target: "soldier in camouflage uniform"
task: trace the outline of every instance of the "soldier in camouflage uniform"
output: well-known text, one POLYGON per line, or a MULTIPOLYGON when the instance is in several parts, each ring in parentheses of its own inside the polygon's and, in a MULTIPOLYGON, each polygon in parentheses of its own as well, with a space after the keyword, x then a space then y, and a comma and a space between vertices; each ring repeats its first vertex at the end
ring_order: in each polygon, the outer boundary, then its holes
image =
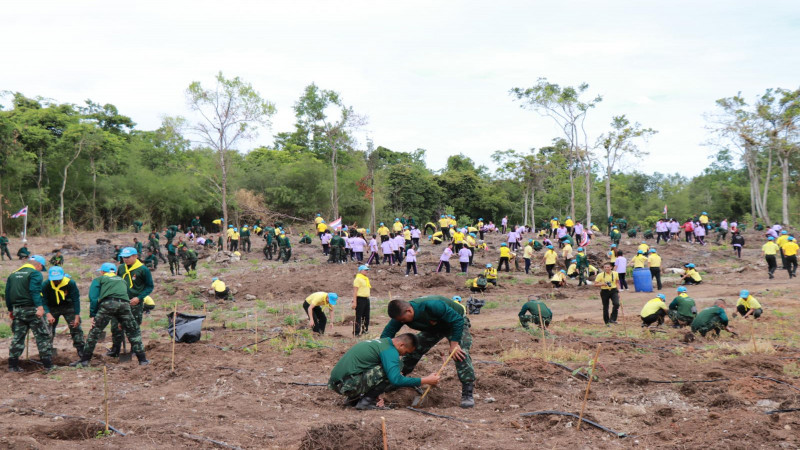
POLYGON ((281 257, 283 263, 287 263, 291 257, 292 253, 292 249, 290 241, 288 237, 282 232, 278 240, 278 244, 280 248, 280 253, 278 258, 280 261, 281 257))
MULTIPOLYGON (((141 325, 143 314, 143 302, 144 298, 151 294, 154 288, 152 276, 148 268, 139 261, 137 251, 131 247, 127 247, 122 250, 120 255, 123 259, 123 264, 119 265, 116 272, 123 280, 127 288, 127 299, 129 299, 131 313, 136 323, 138 329, 141 325)), ((105 356, 118 357, 124 337, 118 318, 111 318, 112 343, 112 347, 105 356)))
POLYGON ((417 334, 418 345, 415 351, 404 357, 402 374, 406 375, 412 371, 422 357, 442 339, 448 339, 451 352, 455 351, 454 356, 458 377, 462 384, 461 408, 470 408, 474 406, 473 394, 475 378, 474 370, 469 352, 472 344, 469 319, 465 316, 466 310, 460 303, 442 296, 426 296, 411 301, 395 300, 389 303, 388 312, 391 319, 381 334, 381 338, 393 338, 403 325, 421 332, 417 334))
POLYGON ((196 267, 198 260, 198 256, 195 250, 189 249, 185 246, 181 246, 179 249, 179 255, 182 260, 183 258, 183 265, 187 276, 190 271, 196 271, 196 267))
POLYGON ((83 354, 80 360, 69 365, 83 367, 89 366, 96 345, 102 331, 110 322, 113 317, 120 323, 131 344, 132 352, 136 354, 140 365, 146 365, 150 363, 146 358, 139 328, 131 312, 131 306, 128 299, 128 288, 125 281, 116 274, 116 267, 111 263, 104 263, 99 270, 103 274, 99 277, 94 279, 90 287, 89 295, 90 301, 90 314, 92 325, 83 354))
POLYGON ((354 346, 341 358, 332 371, 328 384, 329 389, 347 397, 350 404, 361 410, 378 408, 378 397, 390 387, 417 387, 422 384, 435 385, 439 382, 439 377, 436 373, 423 378, 413 378, 404 376, 400 370, 399 357, 415 351, 417 340, 413 334, 407 333, 390 339, 386 338, 364 341, 358 343, 354 346))
POLYGON ((45 269, 46 261, 42 256, 34 255, 21 267, 16 271, 10 274, 6 282, 5 293, 5 300, 12 323, 13 338, 9 347, 9 372, 20 372, 24 371, 19 366, 19 358, 24 350, 26 337, 30 328, 33 332, 42 364, 47 371, 53 368, 51 357, 51 345, 44 317, 48 307, 42 302, 41 292, 43 278, 41 272, 45 269))
POLYGON ((59 319, 63 316, 67 323, 75 349, 81 358, 85 345, 84 334, 80 324, 80 292, 75 282, 65 275, 63 268, 57 266, 50 269, 48 279, 42 290, 42 295, 48 308, 47 320, 50 325, 50 340, 52 345, 59 319))

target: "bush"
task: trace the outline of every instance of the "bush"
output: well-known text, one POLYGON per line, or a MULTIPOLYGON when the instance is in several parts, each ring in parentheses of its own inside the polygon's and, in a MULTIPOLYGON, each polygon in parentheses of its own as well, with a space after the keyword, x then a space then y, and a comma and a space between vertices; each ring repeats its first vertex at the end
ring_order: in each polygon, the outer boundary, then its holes
POLYGON ((4 323, 0 323, 0 339, 8 338, 12 336, 13 334, 10 325, 4 323))

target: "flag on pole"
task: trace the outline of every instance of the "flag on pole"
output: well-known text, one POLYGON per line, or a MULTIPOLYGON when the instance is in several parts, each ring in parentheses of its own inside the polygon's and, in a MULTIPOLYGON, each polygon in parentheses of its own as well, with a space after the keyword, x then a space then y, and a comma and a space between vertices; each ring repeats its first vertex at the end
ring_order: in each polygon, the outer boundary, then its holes
POLYGON ((336 220, 333 221, 328 224, 328 227, 333 229, 335 230, 341 228, 342 224, 342 220, 341 217, 336 220))
POLYGON ((666 216, 668 213, 668 209, 666 203, 663 210, 663 214, 666 216))
POLYGON ((589 243, 589 239, 588 234, 586 231, 584 231, 581 236, 581 240, 579 245, 582 247, 586 247, 589 243))
POLYGON ((25 216, 27 216, 28 211, 28 207, 26 206, 18 212, 12 215, 11 218, 17 218, 25 216))

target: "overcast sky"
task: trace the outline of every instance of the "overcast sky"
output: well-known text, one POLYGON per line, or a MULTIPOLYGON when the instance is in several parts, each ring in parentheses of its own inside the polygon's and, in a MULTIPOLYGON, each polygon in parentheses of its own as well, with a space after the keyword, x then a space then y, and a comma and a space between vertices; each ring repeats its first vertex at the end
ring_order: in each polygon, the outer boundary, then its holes
POLYGON ((308 83, 339 91, 347 103, 370 118, 366 131, 377 144, 399 151, 427 148, 429 166, 441 169, 449 155, 463 153, 488 166, 492 151, 511 148, 521 150, 547 145, 560 131, 549 119, 520 108, 508 94, 509 88, 532 86, 540 76, 565 86, 588 82, 591 94, 603 94, 604 100, 587 120, 591 140, 607 129, 611 116, 622 114, 660 132, 644 146, 651 154, 635 166, 639 170, 697 175, 707 164, 714 150, 702 144, 708 139, 703 114, 714 110, 714 100, 741 92, 751 99, 768 87, 797 88, 800 81, 800 2, 794 1, 481 1, 405 1, 401 2, 319 1, 145 1, 123 2, 63 1, 18 1, 2 5, 0 89, 53 98, 60 102, 82 103, 84 99, 115 104, 123 114, 131 116, 141 129, 157 129, 163 115, 189 115, 184 92, 194 79, 210 84, 218 71, 247 80, 279 109, 271 130, 263 130, 258 141, 245 146, 270 145, 274 133, 291 130, 294 119, 292 106, 308 83))

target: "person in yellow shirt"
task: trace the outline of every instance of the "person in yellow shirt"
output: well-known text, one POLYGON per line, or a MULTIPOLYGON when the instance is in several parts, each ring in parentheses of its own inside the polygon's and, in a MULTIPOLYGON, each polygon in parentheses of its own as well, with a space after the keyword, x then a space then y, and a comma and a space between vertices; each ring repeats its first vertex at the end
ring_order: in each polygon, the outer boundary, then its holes
POLYGON ((639 250, 644 254, 646 255, 649 251, 649 247, 650 248, 645 241, 642 241, 638 247, 638 251, 639 250))
POLYGON ((707 226, 709 221, 709 216, 708 218, 707 212, 702 212, 700 216, 699 217, 699 221, 703 226, 707 226))
POLYGON ((666 316, 668 312, 668 308, 665 302, 665 295, 658 293, 656 297, 650 300, 646 303, 641 311, 640 316, 642 320, 642 327, 648 327, 657 321, 657 326, 663 325, 666 316))
POLYGON ((620 285, 618 273, 612 271, 613 265, 609 261, 603 264, 603 271, 595 278, 595 283, 600 289, 600 293, 603 309, 603 319, 606 326, 617 323, 617 317, 620 304, 619 295, 619 291, 620 285), (611 314, 609 314, 609 306, 610 302, 612 306, 611 314))
POLYGON ((385 224, 381 222, 377 231, 378 235, 380 236, 381 242, 384 242, 388 240, 390 232, 389 228, 384 225, 385 224))
POLYGON ((457 253, 463 248, 464 238, 464 233, 463 233, 459 230, 455 230, 455 231, 452 236, 453 238, 454 249, 455 253, 457 253))
POLYGON ((572 279, 576 278, 578 274, 577 267, 577 261, 575 259, 571 260, 571 261, 566 273, 569 278, 572 279))
POLYGON ((565 267, 569 267, 569 262, 572 260, 573 256, 573 249, 569 241, 566 241, 562 250, 562 256, 564 259, 564 263, 565 267))
POLYGON ((615 263, 617 256, 617 245, 612 243, 610 246, 610 250, 608 254, 610 262, 613 264, 615 263))
POLYGON ((529 274, 531 263, 531 259, 533 255, 534 251, 533 246, 533 240, 529 239, 528 243, 523 250, 523 257, 525 264, 525 274, 529 274))
POLYGON ((319 222, 316 226, 318 237, 321 239, 327 229, 327 224, 323 221, 319 222))
POLYGON ((324 334, 327 322, 327 318, 322 308, 325 307, 332 311, 337 302, 338 296, 336 293, 316 292, 307 297, 303 303, 303 307, 309 320, 309 326, 314 333, 324 334))
POLYGON ((650 248, 650 253, 647 258, 647 262, 651 273, 651 281, 654 277, 657 282, 657 290, 662 290, 661 273, 661 265, 662 263, 660 255, 657 254, 657 250, 654 248, 650 248))
POLYGON ((777 265, 776 256, 780 249, 778 245, 774 242, 774 238, 771 236, 767 236, 767 241, 762 247, 762 252, 764 253, 765 259, 768 265, 768 271, 769 279, 773 279, 775 270, 777 269, 777 265))
POLYGON ((394 232, 394 233, 398 233, 402 232, 403 228, 403 225, 399 218, 396 218, 392 228, 394 232))
POLYGON ((510 271, 509 263, 511 256, 511 252, 508 247, 507 243, 503 242, 500 248, 500 257, 498 266, 498 270, 502 270, 503 264, 505 264, 506 272, 510 271))
POLYGON ((216 277, 212 278, 212 282, 211 286, 214 291, 215 298, 219 299, 223 299, 231 301, 235 301, 232 294, 229 289, 223 281, 216 277))
POLYGON ((640 250, 638 250, 636 255, 632 260, 633 268, 635 269, 644 268, 648 260, 646 256, 644 255, 644 251, 640 250))
POLYGON ((317 225, 325 221, 324 220, 321 216, 322 215, 318 213, 315 218, 314 221, 315 225, 317 225))
POLYGON ((798 264, 797 253, 800 248, 796 242, 795 238, 793 236, 789 236, 786 243, 783 245, 782 249, 785 260, 785 264, 786 268, 789 273, 790 278, 796 277, 796 272, 798 264))
POLYGON ((238 251, 238 247, 239 243, 240 235, 238 228, 234 228, 233 231, 230 236, 230 251, 234 252, 238 251))
POLYGON ((366 265, 361 265, 358 269, 358 273, 355 278, 353 284, 354 288, 353 301, 351 307, 355 310, 354 333, 355 337, 368 332, 370 316, 370 291, 371 287, 369 278, 367 276, 370 267, 366 265))
POLYGON ((565 221, 564 224, 567 229, 567 233, 571 236, 574 236, 574 222, 571 218, 570 216, 567 216, 565 221))
POLYGON ((778 245, 782 263, 781 267, 782 271, 786 269, 786 264, 783 249, 784 244, 787 242, 789 236, 787 230, 782 230, 780 236, 776 239, 775 243, 778 245))
POLYGON ((696 269, 695 263, 690 263, 683 266, 686 268, 685 273, 682 277, 685 285, 694 284, 698 284, 702 283, 702 279, 699 273, 696 269))
POLYGON ((557 237, 557 229, 558 231, 560 225, 559 221, 557 217, 553 217, 550 222, 550 238, 553 239, 557 237))
POLYGON ((495 269, 491 263, 485 265, 485 269, 483 272, 483 276, 486 278, 487 282, 492 284, 497 287, 498 283, 498 274, 497 269, 495 269))
POLYGON ((758 301, 751 295, 748 290, 741 290, 736 305, 737 312, 745 319, 752 315, 754 319, 758 319, 762 315, 763 311, 762 307, 758 301))
POLYGON ((554 275, 553 271, 556 265, 557 261, 558 255, 555 251, 553 245, 546 245, 547 250, 545 252, 543 259, 549 278, 550 278, 554 275))
POLYGON ((554 274, 554 275, 550 280, 554 288, 560 288, 566 285, 567 276, 566 275, 566 271, 562 269, 554 274))
POLYGON ((445 215, 441 215, 439 221, 438 219, 439 231, 446 235, 449 225, 449 219, 445 215))

